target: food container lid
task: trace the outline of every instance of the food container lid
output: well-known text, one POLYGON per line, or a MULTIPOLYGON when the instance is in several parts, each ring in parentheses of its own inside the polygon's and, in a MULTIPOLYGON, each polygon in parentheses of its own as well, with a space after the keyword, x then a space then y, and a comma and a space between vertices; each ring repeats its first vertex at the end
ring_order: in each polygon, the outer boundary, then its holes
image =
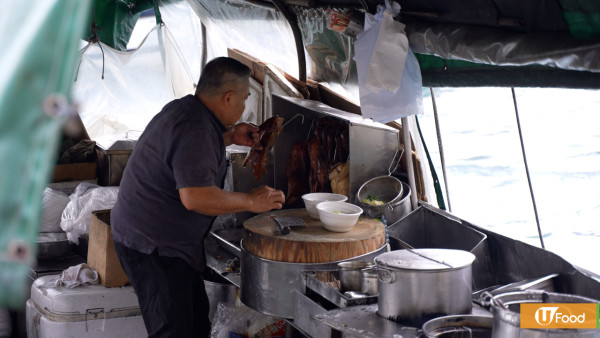
POLYGON ((375 258, 375 263, 380 266, 399 269, 429 271, 437 271, 457 269, 471 265, 476 257, 473 254, 467 251, 451 249, 404 249, 383 253, 375 258))

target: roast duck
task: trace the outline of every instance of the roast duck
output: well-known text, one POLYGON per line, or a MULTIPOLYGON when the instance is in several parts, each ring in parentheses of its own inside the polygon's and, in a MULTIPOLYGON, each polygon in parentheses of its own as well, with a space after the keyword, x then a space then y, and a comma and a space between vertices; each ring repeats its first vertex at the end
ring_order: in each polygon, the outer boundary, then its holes
POLYGON ((349 130, 347 125, 339 120, 329 117, 325 117, 318 120, 313 133, 308 141, 300 141, 293 147, 286 164, 286 174, 288 185, 286 203, 287 207, 302 207, 302 195, 311 192, 331 192, 349 196, 349 163, 348 159, 349 151, 349 130))
MULTIPOLYGON (((318 120, 308 141, 301 141, 294 145, 286 162, 286 176, 288 184, 286 203, 286 207, 302 207, 302 202, 301 196, 310 192, 332 192, 349 196, 349 128, 345 123, 337 119, 329 117, 325 117, 318 120)), ((254 179, 259 180, 266 171, 267 156, 276 142, 282 130, 284 118, 275 115, 259 126, 260 141, 251 149, 243 163, 244 168, 248 162, 253 170, 254 179)))
POLYGON ((259 128, 260 141, 255 145, 251 149, 243 163, 244 168, 249 161, 253 171, 253 175, 256 180, 259 180, 266 171, 265 169, 268 155, 271 149, 275 144, 281 132, 284 120, 284 118, 277 116, 273 116, 261 124, 259 128))

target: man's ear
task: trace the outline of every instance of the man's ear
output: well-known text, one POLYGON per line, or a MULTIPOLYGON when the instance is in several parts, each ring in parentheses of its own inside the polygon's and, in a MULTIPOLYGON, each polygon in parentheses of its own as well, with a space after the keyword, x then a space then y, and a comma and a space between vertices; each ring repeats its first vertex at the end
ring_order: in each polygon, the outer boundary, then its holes
POLYGON ((234 91, 227 91, 222 97, 223 103, 228 105, 230 104, 232 99, 233 99, 234 91))

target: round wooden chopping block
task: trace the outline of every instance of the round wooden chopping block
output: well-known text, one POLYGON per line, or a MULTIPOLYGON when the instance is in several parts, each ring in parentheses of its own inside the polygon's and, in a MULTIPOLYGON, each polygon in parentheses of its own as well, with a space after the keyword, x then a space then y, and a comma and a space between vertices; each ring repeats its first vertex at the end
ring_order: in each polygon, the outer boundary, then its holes
POLYGON ((338 261, 366 254, 381 248, 385 243, 385 226, 379 220, 360 217, 356 225, 348 232, 342 233, 332 232, 323 228, 321 222, 310 217, 305 208, 273 211, 261 214, 249 219, 244 222, 243 247, 251 253, 259 257, 275 261, 302 263, 321 263, 338 261), (271 216, 284 217, 301 217, 307 226, 291 227, 291 233, 283 235, 271 216))

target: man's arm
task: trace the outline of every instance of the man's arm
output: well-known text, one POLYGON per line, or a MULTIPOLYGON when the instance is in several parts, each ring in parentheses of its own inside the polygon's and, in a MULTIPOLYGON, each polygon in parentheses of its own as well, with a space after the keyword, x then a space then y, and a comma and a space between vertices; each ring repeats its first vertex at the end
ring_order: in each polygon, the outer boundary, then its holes
POLYGON ((230 192, 220 189, 214 185, 210 187, 191 187, 179 189, 180 198, 185 208, 191 211, 210 216, 214 216, 236 212, 247 211, 258 213, 266 212, 275 209, 281 209, 285 199, 283 192, 266 186, 262 186, 249 193, 230 192))

